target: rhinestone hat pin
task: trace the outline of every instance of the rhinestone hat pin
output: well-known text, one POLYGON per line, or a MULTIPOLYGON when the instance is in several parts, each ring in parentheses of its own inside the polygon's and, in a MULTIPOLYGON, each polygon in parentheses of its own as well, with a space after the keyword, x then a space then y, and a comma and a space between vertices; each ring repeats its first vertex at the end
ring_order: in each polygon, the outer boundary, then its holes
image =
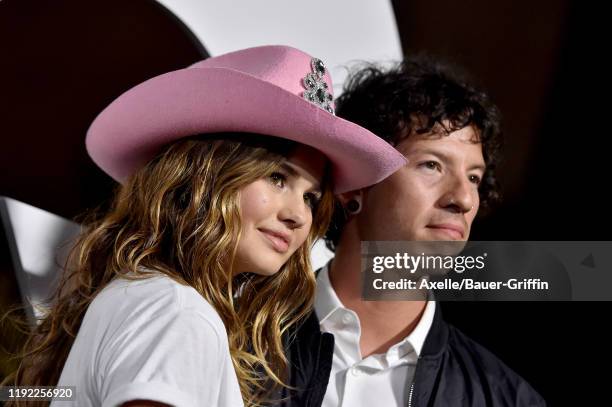
POLYGON ((326 68, 324 64, 320 59, 312 58, 311 61, 311 65, 312 73, 308 73, 303 79, 303 84, 306 90, 303 93, 303 98, 312 103, 335 115, 334 109, 331 104, 333 99, 332 95, 328 90, 328 86, 324 79, 325 72, 326 68))

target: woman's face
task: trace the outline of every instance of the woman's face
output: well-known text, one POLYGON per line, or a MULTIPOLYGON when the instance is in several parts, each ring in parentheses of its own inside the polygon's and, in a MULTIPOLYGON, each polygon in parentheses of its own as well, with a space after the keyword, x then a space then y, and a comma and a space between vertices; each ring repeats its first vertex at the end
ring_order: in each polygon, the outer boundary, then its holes
POLYGON ((234 273, 251 272, 262 275, 272 275, 279 271, 291 256, 305 241, 312 225, 313 212, 321 195, 321 184, 325 171, 326 159, 318 150, 300 144, 287 159, 281 168, 267 177, 248 184, 240 192, 240 206, 242 221, 241 237, 238 246, 234 266, 234 273))

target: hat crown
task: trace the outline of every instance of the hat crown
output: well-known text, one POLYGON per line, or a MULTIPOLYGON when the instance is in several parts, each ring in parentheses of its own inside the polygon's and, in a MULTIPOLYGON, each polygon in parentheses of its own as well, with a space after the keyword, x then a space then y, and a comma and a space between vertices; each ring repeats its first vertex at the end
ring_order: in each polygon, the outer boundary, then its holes
MULTIPOLYGON (((237 51, 204 60, 191 65, 188 69, 207 68, 218 68, 231 69, 246 74, 275 85, 297 96, 302 97, 306 89, 304 79, 307 75, 313 72, 312 63, 313 57, 295 48, 277 45, 278 46, 262 46, 237 51)), ((332 81, 327 68, 322 78, 327 85, 327 92, 333 96, 332 81)))
POLYGON ((295 48, 284 46, 262 46, 206 59, 189 67, 156 76, 124 92, 100 113, 89 128, 86 140, 87 150, 95 163, 117 181, 122 182, 153 158, 165 146, 181 138, 206 133, 252 133, 284 138, 316 148, 329 158, 333 166, 332 173, 336 192, 340 193, 374 184, 405 164, 405 158, 393 147, 364 128, 334 116, 330 77, 322 62, 295 48))

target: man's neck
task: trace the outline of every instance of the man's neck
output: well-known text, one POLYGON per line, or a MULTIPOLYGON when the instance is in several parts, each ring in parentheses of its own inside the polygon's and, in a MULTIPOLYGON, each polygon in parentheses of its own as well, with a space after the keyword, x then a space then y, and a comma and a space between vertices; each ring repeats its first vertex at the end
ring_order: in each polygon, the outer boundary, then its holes
POLYGON ((372 354, 385 353, 391 346, 400 341, 412 332, 418 323, 426 306, 426 301, 366 301, 362 300, 361 283, 361 245, 354 221, 345 226, 356 230, 345 230, 330 267, 329 276, 331 284, 343 305, 357 313, 360 321, 361 329, 360 346, 362 357, 366 357, 372 354))

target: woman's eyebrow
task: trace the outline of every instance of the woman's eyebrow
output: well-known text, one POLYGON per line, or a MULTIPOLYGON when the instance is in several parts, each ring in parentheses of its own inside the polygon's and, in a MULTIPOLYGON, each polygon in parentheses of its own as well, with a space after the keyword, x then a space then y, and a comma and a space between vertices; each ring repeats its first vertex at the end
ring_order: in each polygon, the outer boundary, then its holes
POLYGON ((298 176, 299 174, 289 163, 285 162, 281 164, 281 168, 285 171, 289 173, 290 176, 298 176))
MULTIPOLYGON (((301 176, 300 172, 292 165, 288 162, 284 162, 281 166, 281 168, 287 172, 289 176, 293 177, 297 177, 301 176)), ((322 195, 322 192, 321 187, 319 181, 312 177, 303 177, 313 182, 313 186, 309 189, 312 191, 318 193, 322 195)))

